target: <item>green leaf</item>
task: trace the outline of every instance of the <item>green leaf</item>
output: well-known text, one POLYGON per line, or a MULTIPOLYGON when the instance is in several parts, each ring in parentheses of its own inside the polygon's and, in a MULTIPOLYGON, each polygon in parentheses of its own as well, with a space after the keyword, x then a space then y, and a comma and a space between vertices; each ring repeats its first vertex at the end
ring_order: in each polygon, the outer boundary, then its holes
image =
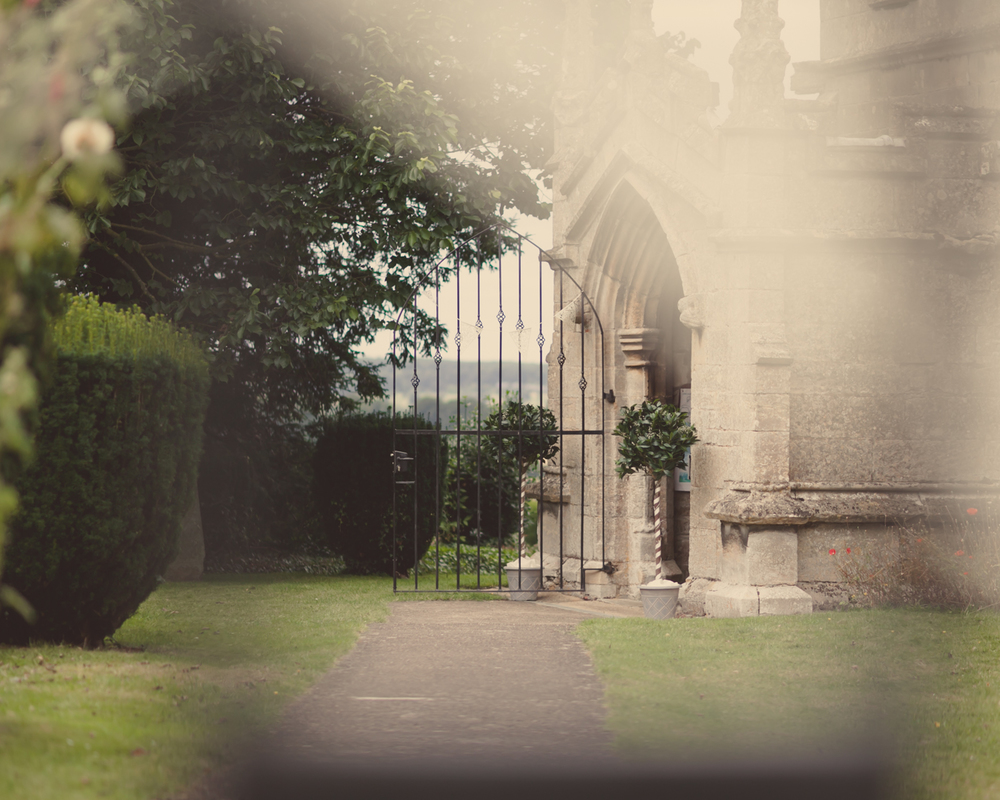
POLYGON ((0 607, 5 606, 12 608, 28 623, 33 623, 36 618, 36 614, 30 603, 16 590, 10 586, 0 585, 0 607))

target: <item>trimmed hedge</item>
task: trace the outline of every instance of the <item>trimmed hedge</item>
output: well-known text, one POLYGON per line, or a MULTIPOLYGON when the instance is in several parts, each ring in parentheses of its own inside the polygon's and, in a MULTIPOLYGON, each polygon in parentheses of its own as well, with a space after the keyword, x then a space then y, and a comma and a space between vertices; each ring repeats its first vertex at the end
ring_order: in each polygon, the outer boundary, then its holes
MULTIPOLYGON (((314 464, 316 506, 320 509, 328 544, 334 554, 344 558, 346 571, 361 574, 393 574, 393 419, 388 413, 376 412, 367 414, 347 414, 325 422, 318 440, 314 464)), ((407 575, 422 558, 435 534, 435 470, 426 466, 434 464, 437 437, 431 435, 413 436, 405 433, 414 429, 414 418, 397 416, 395 424, 398 433, 396 447, 418 457, 424 467, 417 471, 417 486, 401 485, 397 494, 398 534, 394 571, 401 576, 407 575), (418 492, 418 522, 415 533, 413 506, 413 489, 418 492)), ((422 418, 416 418, 417 429, 433 429, 432 425, 422 418)), ((439 461, 443 468, 447 460, 447 453, 442 442, 439 461)))
POLYGON ((24 595, 38 614, 33 627, 8 610, 3 613, 0 639, 21 644, 30 638, 96 646, 115 631, 155 588, 164 570, 176 555, 181 520, 193 497, 209 381, 206 358, 192 340, 159 318, 148 319, 137 310, 121 311, 90 297, 71 298, 67 314, 53 326, 57 358, 53 380, 41 398, 34 460, 15 481, 22 496, 6 555, 5 580, 24 595))

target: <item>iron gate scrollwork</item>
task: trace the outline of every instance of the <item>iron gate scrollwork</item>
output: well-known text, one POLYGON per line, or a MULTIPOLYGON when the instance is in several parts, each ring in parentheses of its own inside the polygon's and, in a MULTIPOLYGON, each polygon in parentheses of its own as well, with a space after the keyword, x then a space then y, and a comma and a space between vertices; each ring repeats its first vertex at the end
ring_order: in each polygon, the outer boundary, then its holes
POLYGON ((606 564, 604 518, 605 478, 604 329, 592 304, 574 277, 529 240, 504 227, 488 229, 464 243, 421 276, 397 319, 392 352, 393 486, 394 592, 506 591, 505 566, 508 561, 524 564, 529 554, 537 553, 548 591, 585 591, 587 562, 606 564), (530 471, 538 501, 533 551, 525 548, 526 481, 530 471), (499 243, 494 263, 483 263, 478 257, 482 236, 491 236, 499 243), (554 268, 555 317, 543 299, 544 270, 554 268), (517 298, 503 298, 504 274, 516 270, 517 298), (537 288, 537 302, 523 303, 527 281, 537 288), (474 281, 474 305, 461 292, 474 281), (496 343, 492 353, 482 351, 485 335, 496 343), (420 563, 409 575, 397 566, 420 563), (552 347, 552 364, 546 361, 546 346, 552 347))

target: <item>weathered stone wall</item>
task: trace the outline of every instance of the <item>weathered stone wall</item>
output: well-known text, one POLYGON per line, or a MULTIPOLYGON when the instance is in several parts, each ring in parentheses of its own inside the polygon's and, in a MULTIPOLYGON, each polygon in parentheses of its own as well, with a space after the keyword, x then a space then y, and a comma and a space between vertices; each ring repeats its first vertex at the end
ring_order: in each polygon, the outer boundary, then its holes
POLYGON ((990 0, 910 0, 906 2, 878 2, 871 0, 821 0, 821 62, 799 65, 792 88, 802 92, 819 91, 836 94, 836 128, 843 135, 879 135, 891 129, 895 120, 894 106, 898 103, 941 106, 998 107, 1000 100, 1000 55, 995 46, 1000 20, 1000 5, 990 0))
MULTIPOLYGON (((996 308, 998 303, 996 231, 1000 213, 1000 192, 989 162, 1000 108, 941 107, 932 82, 960 72, 964 80, 983 85, 1000 76, 1000 69, 956 67, 953 59, 921 60, 920 103, 892 107, 882 141, 830 138, 816 143, 803 180, 793 185, 790 226, 818 234, 802 237, 794 265, 789 268, 788 338, 793 357, 791 481, 806 483, 877 484, 997 482, 1000 475, 995 457, 1000 418, 996 308)), ((875 13, 868 3, 824 3, 824 32, 829 18, 835 34, 843 20, 859 24, 865 50, 911 40, 923 45, 913 55, 935 52, 923 37, 945 33, 962 43, 961 31, 1000 20, 1000 5, 958 1, 946 5, 925 1, 896 7, 911 16, 884 28, 890 9, 875 13)), ((965 96, 956 90, 946 102, 960 104, 965 96)), ((864 75, 878 76, 880 68, 870 63, 864 75)), ((1000 58, 995 36, 992 56, 1000 58)))
MULTIPOLYGON (((926 49, 926 43, 946 37, 952 39, 964 32, 979 31, 988 26, 1000 23, 1000 7, 989 0, 884 0, 821 0, 821 56, 824 61, 876 52, 891 47, 901 47, 919 43, 926 49)), ((983 70, 974 70, 980 78, 989 74, 983 70)))
POLYGON ((1000 307, 996 270, 986 263, 915 253, 840 253, 804 255, 788 276, 792 298, 788 329, 789 348, 792 353, 790 481, 805 484, 852 484, 970 483, 1000 478, 997 460, 998 408, 995 309, 1000 307))
MULTIPOLYGON (((733 54, 735 96, 727 126, 713 131, 700 115, 713 96, 705 74, 661 51, 641 21, 642 2, 636 3, 621 62, 585 86, 571 81, 556 109, 560 123, 555 166, 555 260, 583 286, 594 307, 564 341, 604 323, 603 358, 584 354, 584 375, 614 390, 616 402, 603 405, 603 425, 610 434, 620 407, 654 396, 668 396, 691 375, 692 418, 701 439, 692 454, 692 493, 673 496, 666 535, 673 557, 694 580, 684 592, 688 609, 725 615, 802 612, 843 598, 832 549, 891 547, 900 525, 937 517, 950 498, 996 494, 1000 485, 1000 257, 1000 97, 995 90, 1000 71, 1000 5, 982 0, 823 0, 823 61, 798 66, 793 86, 820 93, 819 101, 786 101, 780 84, 787 60, 775 0, 743 0, 740 43, 733 54)), ((652 574, 651 481, 638 475, 620 483, 613 475, 616 440, 610 437, 602 460, 566 451, 573 492, 606 488, 606 557, 616 570, 604 591, 631 592, 652 574)), ((597 532, 596 505, 566 505, 568 524, 597 532)), ((579 374, 580 357, 565 346, 567 374, 579 374)), ((569 4, 585 17, 590 3, 569 4)), ((598 420, 601 400, 585 412, 598 420)), ((565 407, 566 419, 578 418, 581 410, 565 407)))

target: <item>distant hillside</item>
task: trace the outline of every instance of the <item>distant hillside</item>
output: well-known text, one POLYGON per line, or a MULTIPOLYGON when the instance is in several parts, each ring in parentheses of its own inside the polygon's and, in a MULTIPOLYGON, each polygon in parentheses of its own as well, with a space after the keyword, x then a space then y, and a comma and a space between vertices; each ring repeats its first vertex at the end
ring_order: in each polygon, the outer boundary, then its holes
MULTIPOLYGON (((540 381, 538 363, 521 365, 520 385, 517 362, 482 362, 479 366, 474 362, 461 361, 461 374, 457 361, 442 361, 439 372, 440 388, 438 393, 438 371, 431 359, 421 359, 418 363, 417 411, 432 420, 437 420, 436 409, 440 400, 440 418, 445 421, 456 414, 461 398, 465 407, 464 417, 475 413, 477 401, 481 401, 484 414, 488 411, 491 398, 495 400, 510 395, 517 398, 519 390, 522 401, 537 404, 544 398, 547 379, 547 366, 542 364, 540 381)), ((411 365, 397 372, 395 390, 397 412, 409 410, 413 403, 413 369, 411 365)), ((369 404, 369 408, 382 410, 392 406, 393 374, 390 365, 383 365, 379 373, 385 380, 385 386, 388 397, 369 404)))

